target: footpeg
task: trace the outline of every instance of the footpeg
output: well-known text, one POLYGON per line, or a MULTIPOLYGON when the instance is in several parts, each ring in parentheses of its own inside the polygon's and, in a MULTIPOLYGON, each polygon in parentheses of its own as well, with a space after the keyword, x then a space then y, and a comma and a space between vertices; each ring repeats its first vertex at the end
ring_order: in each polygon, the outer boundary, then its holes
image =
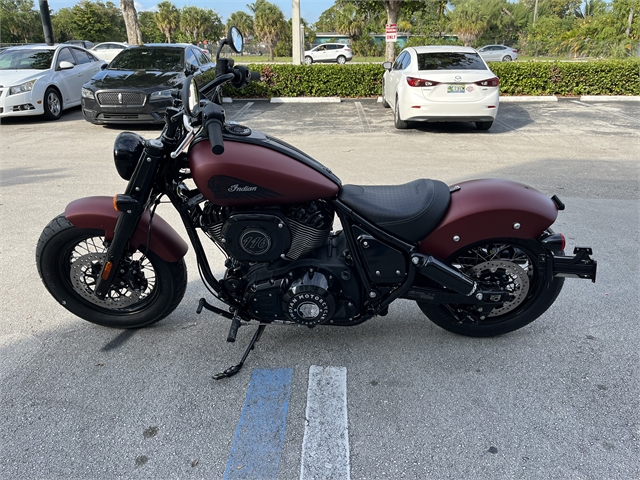
POLYGON ((227 342, 231 342, 231 343, 235 342, 238 330, 240 326, 241 321, 240 317, 236 315, 236 316, 233 317, 230 328, 227 338, 227 342))

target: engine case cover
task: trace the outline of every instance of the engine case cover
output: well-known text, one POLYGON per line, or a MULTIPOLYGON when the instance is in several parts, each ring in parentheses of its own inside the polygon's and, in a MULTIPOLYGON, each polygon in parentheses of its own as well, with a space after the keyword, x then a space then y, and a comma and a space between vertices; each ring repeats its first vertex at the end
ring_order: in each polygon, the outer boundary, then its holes
POLYGON ((245 214, 232 214, 224 223, 221 234, 224 241, 224 248, 235 258, 241 261, 260 262, 272 261, 278 258, 291 247, 291 234, 286 222, 277 215, 252 213, 245 214))
POLYGON ((283 297, 282 308, 288 318, 303 325, 313 326, 327 322, 332 318, 335 311, 335 302, 333 296, 329 291, 329 281, 323 273, 310 271, 305 273, 302 277, 295 280, 291 285, 289 289, 283 297))

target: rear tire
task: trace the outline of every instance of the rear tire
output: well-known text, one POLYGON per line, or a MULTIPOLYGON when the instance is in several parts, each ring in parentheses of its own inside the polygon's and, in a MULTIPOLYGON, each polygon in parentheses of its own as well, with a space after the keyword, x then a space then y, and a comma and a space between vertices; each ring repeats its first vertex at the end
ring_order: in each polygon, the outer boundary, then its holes
POLYGON ((502 61, 504 62, 508 62, 512 61, 512 57, 508 55, 507 55, 503 57, 502 61))
POLYGON ((467 304, 446 304, 418 303, 419 307, 430 320, 444 329, 457 334, 475 337, 490 337, 508 333, 523 327, 532 322, 544 313, 555 301, 563 286, 564 278, 554 277, 548 285, 546 277, 553 273, 545 271, 545 264, 539 260, 540 255, 550 255, 536 241, 515 239, 486 240, 477 244, 465 247, 451 256, 446 263, 479 281, 492 285, 499 285, 510 294, 511 299, 489 313, 481 311, 475 306, 467 304))
POLYGON ((342 56, 338 56, 337 61, 337 63, 342 65, 346 63, 346 57, 342 56))
POLYGON ((408 123, 402 120, 400 116, 399 107, 399 103, 398 98, 396 95, 394 110, 394 124, 396 129, 407 129, 408 127, 408 123))
POLYGON ((43 283, 53 297, 71 312, 83 319, 102 326, 120 328, 137 328, 157 322, 167 316, 177 307, 184 295, 187 283, 186 266, 183 259, 170 264, 149 250, 144 256, 141 252, 125 255, 113 285, 103 301, 94 295, 96 280, 102 268, 107 249, 104 243, 104 231, 96 229, 80 229, 72 225, 62 214, 49 223, 40 236, 36 251, 36 264, 43 283))
POLYGON ((482 122, 475 122, 477 129, 483 131, 489 130, 492 126, 493 125, 493 121, 486 121, 482 122))

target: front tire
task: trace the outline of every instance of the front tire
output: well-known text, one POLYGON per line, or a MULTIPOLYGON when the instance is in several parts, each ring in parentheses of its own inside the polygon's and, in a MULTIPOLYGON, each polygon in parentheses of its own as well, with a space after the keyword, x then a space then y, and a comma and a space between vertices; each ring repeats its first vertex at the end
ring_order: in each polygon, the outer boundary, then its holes
POLYGON ((305 56, 304 61, 305 64, 307 65, 311 65, 313 63, 313 59, 309 56, 305 56))
POLYGON ((382 94, 381 96, 382 100, 382 104, 383 108, 390 108, 390 104, 386 101, 385 94, 385 85, 383 80, 382 87, 382 94))
POLYGON ((44 110, 44 117, 48 120, 57 120, 61 117, 62 113, 62 100, 60 95, 58 91, 53 87, 49 87, 45 92, 43 104, 44 110))
POLYGON ((157 322, 167 316, 177 307, 184 295, 187 283, 186 266, 183 259, 173 263, 166 262, 150 250, 143 255, 140 251, 126 254, 118 267, 119 271, 110 290, 102 301, 93 294, 106 254, 107 248, 104 243, 104 231, 95 229, 80 229, 72 225, 62 214, 47 224, 40 237, 36 251, 36 263, 41 279, 52 296, 71 312, 83 319, 102 326, 118 328, 137 328, 157 322))
POLYGON ((480 285, 484 284, 494 288, 498 286, 508 292, 509 298, 505 303, 488 313, 477 306, 468 304, 448 304, 444 305, 418 302, 418 306, 429 319, 444 329, 457 334, 475 337, 488 337, 500 335, 514 331, 532 322, 544 313, 553 303, 563 287, 564 278, 554 277, 549 284, 546 277, 553 272, 547 272, 545 263, 540 260, 541 255, 550 255, 534 240, 507 239, 480 242, 474 245, 465 247, 451 256, 446 263, 475 279, 480 285))

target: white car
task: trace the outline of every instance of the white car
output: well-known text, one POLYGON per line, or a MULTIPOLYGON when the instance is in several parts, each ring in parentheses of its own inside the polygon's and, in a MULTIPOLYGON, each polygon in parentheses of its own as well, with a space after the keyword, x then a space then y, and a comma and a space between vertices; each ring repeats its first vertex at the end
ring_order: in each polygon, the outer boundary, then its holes
POLYGON ((98 44, 94 46, 91 50, 97 57, 109 63, 112 61, 115 56, 123 50, 129 47, 128 43, 119 42, 104 42, 98 44))
POLYGON ((479 130, 488 130, 492 125, 497 115, 499 104, 499 80, 476 51, 469 47, 447 46, 406 47, 393 63, 384 61, 383 65, 386 70, 383 76, 382 95, 383 107, 394 107, 394 121, 396 129, 404 129, 408 127, 408 122, 441 122, 445 121, 474 122, 479 130))
POLYGON ((304 52, 304 62, 308 65, 317 62, 336 62, 339 64, 344 64, 348 61, 352 60, 353 56, 351 49, 348 45, 340 43, 324 43, 304 52))
POLYGON ((41 44, 12 47, 0 53, 0 117, 17 116, 43 115, 50 120, 59 119, 63 110, 75 106, 80 105, 82 86, 101 70, 106 63, 84 48, 63 44, 51 46, 41 44))
POLYGON ((504 45, 487 45, 477 50, 478 52, 483 58, 486 62, 493 61, 501 61, 505 62, 517 60, 518 56, 518 50, 504 45))

